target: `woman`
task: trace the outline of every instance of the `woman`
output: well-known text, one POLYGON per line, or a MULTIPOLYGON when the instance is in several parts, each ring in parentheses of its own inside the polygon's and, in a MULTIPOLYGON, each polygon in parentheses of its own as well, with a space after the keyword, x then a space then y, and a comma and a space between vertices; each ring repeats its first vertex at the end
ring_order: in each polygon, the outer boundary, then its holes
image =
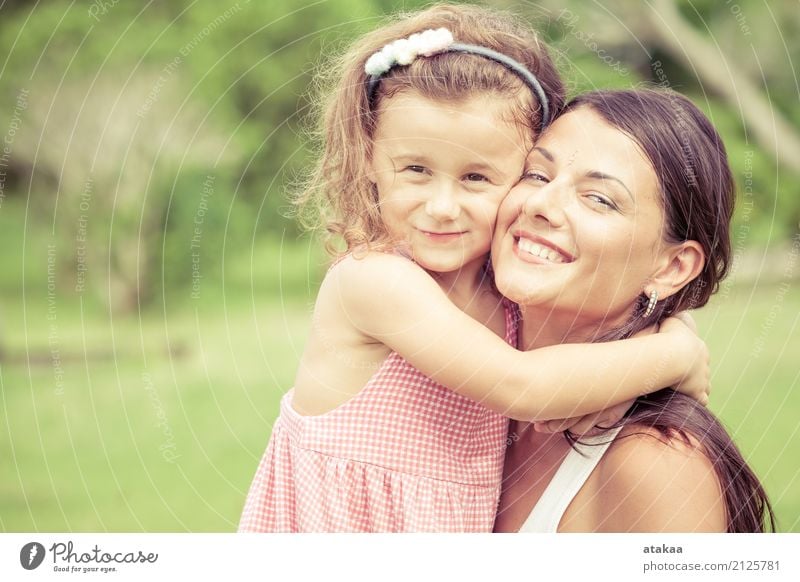
MULTIPOLYGON (((704 115, 684 97, 670 91, 594 92, 574 99, 538 142, 527 161, 525 175, 501 206, 492 253, 498 290, 518 303, 523 317, 519 348, 528 350, 556 343, 598 341, 627 337, 676 312, 704 305, 728 270, 730 256, 729 227, 733 206, 733 182, 722 141, 704 115)), ((500 531, 763 531, 766 517, 775 529, 772 512, 763 489, 718 421, 704 407, 668 389, 637 401, 620 423, 598 436, 576 443, 562 434, 542 434, 521 423, 512 425, 506 459, 504 489, 494 530, 500 531)))

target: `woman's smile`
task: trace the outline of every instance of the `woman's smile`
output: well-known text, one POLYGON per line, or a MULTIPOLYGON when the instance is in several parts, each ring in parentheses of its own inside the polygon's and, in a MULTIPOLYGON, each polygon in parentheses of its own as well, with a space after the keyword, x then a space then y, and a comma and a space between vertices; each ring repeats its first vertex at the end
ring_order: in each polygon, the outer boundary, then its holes
POLYGON ((522 260, 534 263, 555 264, 571 263, 574 259, 572 256, 556 245, 545 239, 539 236, 522 231, 518 231, 514 236, 515 244, 514 248, 515 252, 522 260))

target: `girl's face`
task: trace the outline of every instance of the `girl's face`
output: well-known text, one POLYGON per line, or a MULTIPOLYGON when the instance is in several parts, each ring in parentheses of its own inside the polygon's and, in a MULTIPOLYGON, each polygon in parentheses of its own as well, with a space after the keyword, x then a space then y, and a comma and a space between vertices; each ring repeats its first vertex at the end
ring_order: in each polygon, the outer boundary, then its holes
POLYGON ((391 234, 408 245, 415 261, 429 271, 444 273, 457 271, 469 265, 483 265, 489 252, 499 205, 513 184, 518 182, 529 144, 525 144, 523 132, 502 115, 510 110, 510 102, 491 95, 456 103, 434 101, 407 90, 387 99, 381 106, 375 134, 370 176, 377 187, 382 218, 391 234))
POLYGON ((522 181, 512 189, 500 208, 492 252, 497 287, 503 294, 522 305, 545 306, 590 322, 627 318, 635 300, 656 268, 656 262, 665 245, 662 241, 663 214, 660 203, 657 177, 651 165, 634 141, 586 106, 562 115, 541 137, 527 159, 522 181))

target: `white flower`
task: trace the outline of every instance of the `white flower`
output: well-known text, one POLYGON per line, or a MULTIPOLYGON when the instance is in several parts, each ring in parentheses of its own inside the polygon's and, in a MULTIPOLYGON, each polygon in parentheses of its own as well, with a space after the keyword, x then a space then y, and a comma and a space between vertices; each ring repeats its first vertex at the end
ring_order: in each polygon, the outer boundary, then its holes
POLYGON ((394 64, 395 57, 394 56, 394 47, 393 42, 384 46, 380 52, 386 57, 386 59, 394 64))
POLYGON ((420 33, 420 37, 419 41, 421 45, 419 53, 426 56, 431 56, 429 52, 432 48, 435 42, 435 37, 436 33, 433 29, 429 29, 420 33))
POLYGON ((424 43, 422 39, 421 33, 414 33, 407 39, 411 49, 415 54, 419 54, 424 47, 424 43))
POLYGON ((386 45, 379 51, 373 54, 367 61, 364 69, 367 74, 379 76, 385 74, 395 65, 410 65, 419 55, 430 56, 445 51, 454 41, 452 34, 445 28, 435 29, 430 29, 410 35, 407 39, 399 39, 386 45))
POLYGON ((400 65, 410 65, 417 56, 417 52, 413 50, 411 44, 408 39, 400 39, 392 43, 396 62, 400 65))
POLYGON ((423 49, 418 52, 425 56, 430 56, 441 52, 447 49, 454 40, 450 31, 444 28, 434 30, 428 29, 421 34, 423 45, 423 49))
POLYGON ((393 63, 392 63, 382 51, 380 51, 373 54, 367 61, 365 65, 365 72, 369 75, 379 76, 389 71, 393 63))
POLYGON ((447 28, 440 28, 435 31, 433 48, 435 52, 441 52, 446 50, 455 41, 452 34, 447 28))

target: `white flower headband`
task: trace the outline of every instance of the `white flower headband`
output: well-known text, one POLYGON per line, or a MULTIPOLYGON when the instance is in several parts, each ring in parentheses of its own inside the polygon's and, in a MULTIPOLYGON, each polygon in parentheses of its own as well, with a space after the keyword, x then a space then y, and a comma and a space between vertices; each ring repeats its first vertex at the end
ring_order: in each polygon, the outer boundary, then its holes
POLYGON ((491 49, 475 45, 456 43, 451 32, 445 28, 427 30, 413 34, 407 38, 396 40, 386 45, 379 51, 370 56, 363 69, 368 76, 367 93, 371 103, 381 77, 395 66, 405 66, 410 64, 421 55, 426 57, 446 52, 460 52, 478 55, 502 64, 517 75, 531 88, 538 98, 542 111, 542 129, 550 123, 549 101, 537 78, 521 63, 491 49))

